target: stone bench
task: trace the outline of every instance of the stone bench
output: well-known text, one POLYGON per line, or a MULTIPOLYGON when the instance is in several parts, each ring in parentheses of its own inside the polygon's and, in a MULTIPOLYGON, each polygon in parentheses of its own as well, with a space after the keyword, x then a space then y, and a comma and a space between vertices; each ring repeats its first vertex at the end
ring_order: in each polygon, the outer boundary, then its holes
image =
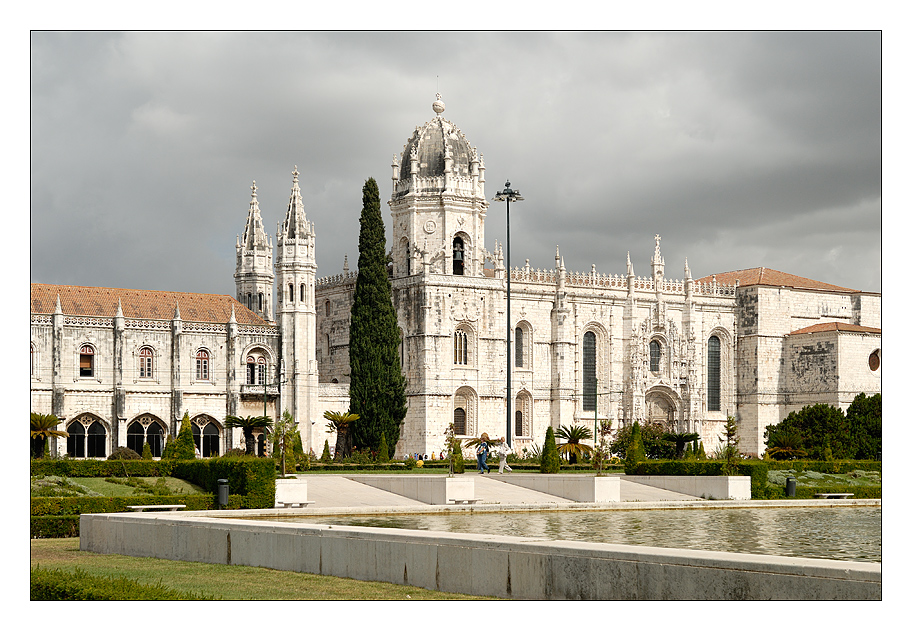
POLYGON ((482 498, 467 498, 463 499, 455 498, 451 498, 447 501, 456 504, 474 504, 480 501, 482 498))
POLYGON ((299 505, 302 508, 306 508, 310 504, 314 503, 314 501, 285 501, 281 502, 277 502, 277 506, 282 508, 295 507, 295 505, 299 505))
POLYGON ((815 493, 814 498, 835 499, 846 499, 855 495, 852 493, 815 493))
POLYGON ((182 504, 176 504, 174 505, 149 505, 127 506, 130 510, 137 512, 142 512, 146 510, 164 510, 175 511, 179 509, 186 508, 186 506, 182 504))

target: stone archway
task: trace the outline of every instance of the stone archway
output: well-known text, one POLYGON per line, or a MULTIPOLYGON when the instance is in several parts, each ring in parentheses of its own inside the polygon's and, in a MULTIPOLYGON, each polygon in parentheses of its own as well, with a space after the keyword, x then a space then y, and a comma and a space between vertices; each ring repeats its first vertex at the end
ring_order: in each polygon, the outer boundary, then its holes
POLYGON ((646 419, 648 423, 662 425, 667 431, 674 432, 676 427, 677 411, 675 403, 672 398, 661 392, 651 392, 646 395, 646 419))

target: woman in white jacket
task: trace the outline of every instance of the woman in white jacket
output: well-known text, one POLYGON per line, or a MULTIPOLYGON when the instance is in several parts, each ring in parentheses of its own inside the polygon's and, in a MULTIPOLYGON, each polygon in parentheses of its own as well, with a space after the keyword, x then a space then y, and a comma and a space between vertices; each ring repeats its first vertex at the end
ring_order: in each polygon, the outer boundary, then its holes
POLYGON ((503 474, 505 467, 508 472, 512 472, 512 468, 507 463, 507 455, 513 452, 503 436, 501 438, 498 447, 498 451, 500 458, 498 474, 503 474))

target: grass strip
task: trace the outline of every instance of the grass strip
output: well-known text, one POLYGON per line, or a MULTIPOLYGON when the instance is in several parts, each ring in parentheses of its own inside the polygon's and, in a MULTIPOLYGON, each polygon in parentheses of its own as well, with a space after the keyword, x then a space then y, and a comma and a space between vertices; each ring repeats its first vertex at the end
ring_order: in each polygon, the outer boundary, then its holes
POLYGON ((115 579, 122 578, 194 595, 195 597, 242 601, 253 600, 489 600, 489 598, 442 592, 376 581, 367 581, 253 567, 223 565, 95 553, 79 551, 79 538, 31 539, 31 563, 33 568, 38 564, 42 570, 62 570, 73 573, 78 569, 88 575, 101 576, 115 579))

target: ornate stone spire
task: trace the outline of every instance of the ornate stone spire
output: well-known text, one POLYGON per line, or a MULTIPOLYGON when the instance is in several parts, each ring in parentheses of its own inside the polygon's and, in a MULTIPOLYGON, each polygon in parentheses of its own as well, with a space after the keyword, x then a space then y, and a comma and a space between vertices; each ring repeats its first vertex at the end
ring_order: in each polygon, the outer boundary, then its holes
POLYGON ((245 250, 261 249, 270 247, 265 229, 262 220, 258 204, 256 183, 254 179, 251 188, 251 199, 249 205, 247 220, 241 242, 245 250))
POLYGON ((283 236, 285 240, 292 240, 304 237, 310 233, 311 227, 307 221, 302 197, 298 179, 299 173, 296 165, 293 172, 293 183, 283 228, 283 236))

